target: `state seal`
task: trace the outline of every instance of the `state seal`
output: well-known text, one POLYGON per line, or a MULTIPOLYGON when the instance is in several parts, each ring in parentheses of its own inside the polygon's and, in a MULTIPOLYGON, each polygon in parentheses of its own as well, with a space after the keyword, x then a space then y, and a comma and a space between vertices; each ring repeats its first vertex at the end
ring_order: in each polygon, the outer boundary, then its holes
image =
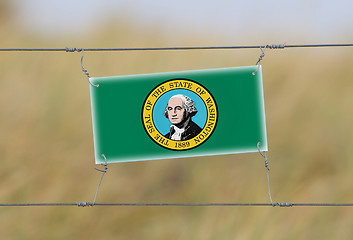
POLYGON ((218 110, 216 102, 211 93, 203 86, 195 81, 188 79, 173 79, 164 82, 155 87, 147 96, 143 104, 142 111, 142 120, 143 126, 146 132, 151 139, 160 146, 174 151, 188 150, 199 146, 210 138, 216 127, 218 116, 218 110))

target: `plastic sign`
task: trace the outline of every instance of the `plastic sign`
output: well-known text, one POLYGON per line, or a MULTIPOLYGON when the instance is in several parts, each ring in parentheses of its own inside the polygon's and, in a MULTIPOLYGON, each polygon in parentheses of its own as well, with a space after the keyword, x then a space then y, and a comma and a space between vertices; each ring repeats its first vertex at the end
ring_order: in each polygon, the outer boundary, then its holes
POLYGON ((257 66, 244 67, 149 74, 111 77, 91 78, 92 84, 99 84, 99 87, 90 86, 95 156, 96 164, 104 162, 102 154, 106 156, 108 163, 201 156, 253 152, 258 151, 256 143, 261 142, 260 149, 267 152, 267 146, 264 103, 261 69, 255 75, 251 74, 256 70, 257 66))

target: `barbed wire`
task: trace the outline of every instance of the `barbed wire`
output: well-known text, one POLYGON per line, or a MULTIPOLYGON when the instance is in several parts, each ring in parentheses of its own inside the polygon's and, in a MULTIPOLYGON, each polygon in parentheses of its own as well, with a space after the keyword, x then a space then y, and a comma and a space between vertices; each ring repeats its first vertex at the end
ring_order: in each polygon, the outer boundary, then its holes
POLYGON ((225 49, 223 50, 230 49, 257 49, 261 48, 272 49, 298 48, 307 48, 330 47, 353 47, 353 43, 335 44, 337 43, 331 44, 297 44, 293 45, 282 44, 260 45, 236 46, 206 46, 184 47, 147 47, 125 48, 68 48, 70 47, 62 48, 0 48, 0 51, 4 51, 8 52, 12 51, 25 52, 33 52, 37 51, 46 52, 57 52, 61 51, 68 52, 94 51, 147 51, 180 50, 220 50, 225 49))

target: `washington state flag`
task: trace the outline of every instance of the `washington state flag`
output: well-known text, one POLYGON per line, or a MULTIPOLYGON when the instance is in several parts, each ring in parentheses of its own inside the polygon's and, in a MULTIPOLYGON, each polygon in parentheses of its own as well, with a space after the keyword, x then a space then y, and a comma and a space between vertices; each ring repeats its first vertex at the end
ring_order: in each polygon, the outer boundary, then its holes
POLYGON ((123 76, 91 78, 91 83, 100 85, 98 87, 90 86, 94 147, 96 164, 104 163, 103 153, 108 163, 203 156, 252 152, 258 151, 257 145, 260 141, 260 151, 267 151, 267 144, 264 101, 263 86, 261 68, 256 72, 258 66, 200 70, 123 76))

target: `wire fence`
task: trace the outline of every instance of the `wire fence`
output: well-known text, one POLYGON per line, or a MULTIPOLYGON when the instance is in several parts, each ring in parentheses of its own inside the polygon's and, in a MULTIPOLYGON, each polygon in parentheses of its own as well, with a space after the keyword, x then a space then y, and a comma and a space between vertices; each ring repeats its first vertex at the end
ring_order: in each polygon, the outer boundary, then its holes
MULTIPOLYGON (((223 207, 353 207, 353 203, 304 203, 282 202, 272 202, 270 190, 269 175, 268 160, 265 153, 263 153, 259 150, 260 155, 265 158, 265 165, 267 172, 267 178, 269 197, 271 203, 96 203, 97 194, 104 175, 107 171, 107 163, 103 164, 105 168, 104 170, 96 169, 97 170, 103 172, 94 198, 94 202, 58 203, 0 203, 0 207, 35 207, 64 206, 90 207, 99 206, 121 206, 141 206, 158 207, 162 206, 177 207, 191 207, 195 206, 204 207, 214 206, 223 207)), ((160 51, 183 50, 212 50, 247 49, 261 49, 262 55, 257 63, 258 64, 262 59, 265 49, 305 48, 339 47, 353 47, 353 43, 346 44, 322 44, 290 45, 283 44, 261 45, 239 46, 215 46, 181 47, 163 47, 129 48, 68 48, 70 47, 62 48, 0 48, 0 52, 82 52, 82 56, 81 60, 82 70, 84 70, 82 63, 84 51, 160 51)), ((88 78, 89 80, 89 75, 86 74, 88 78)))

